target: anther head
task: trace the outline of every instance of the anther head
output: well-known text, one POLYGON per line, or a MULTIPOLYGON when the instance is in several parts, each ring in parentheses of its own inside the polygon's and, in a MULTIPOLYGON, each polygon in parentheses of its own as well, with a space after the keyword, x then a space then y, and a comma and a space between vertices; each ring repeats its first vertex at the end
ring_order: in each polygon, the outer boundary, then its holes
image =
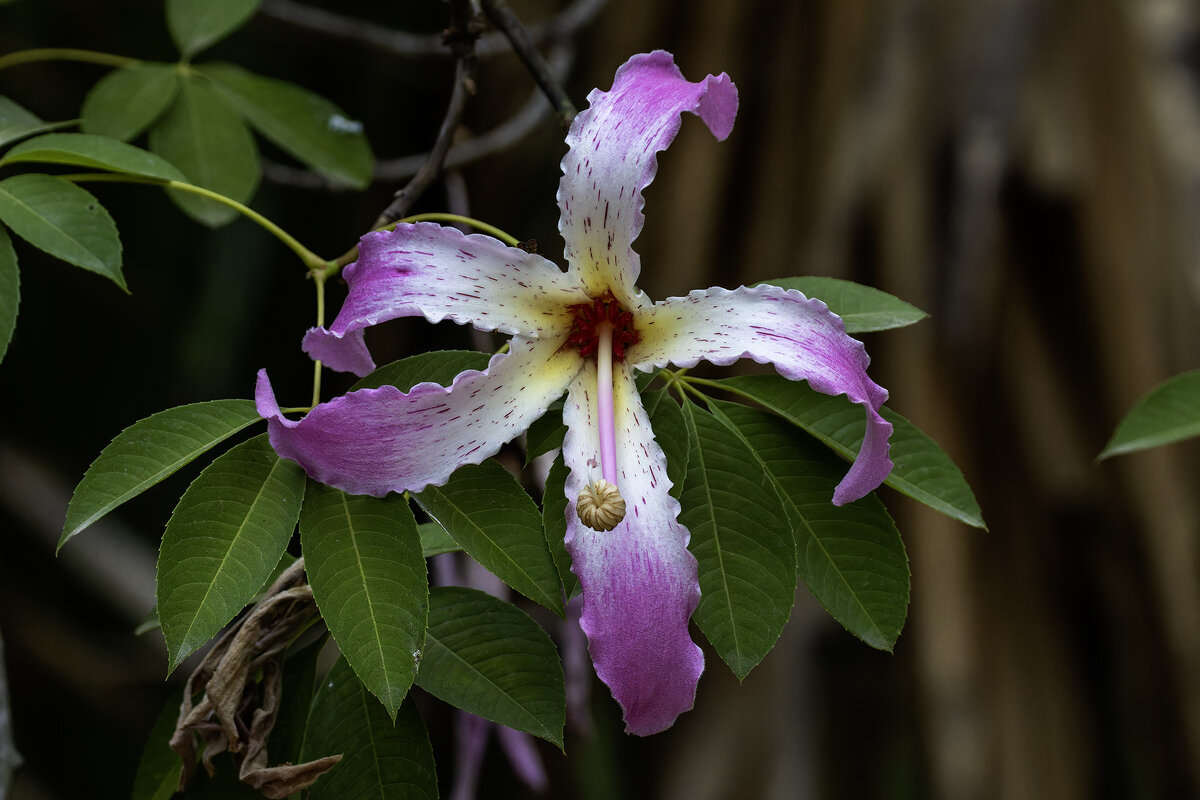
POLYGON ((576 500, 576 509, 579 519, 588 527, 597 531, 608 531, 614 529, 624 518, 626 511, 625 503, 617 487, 602 479, 598 479, 584 486, 576 500))

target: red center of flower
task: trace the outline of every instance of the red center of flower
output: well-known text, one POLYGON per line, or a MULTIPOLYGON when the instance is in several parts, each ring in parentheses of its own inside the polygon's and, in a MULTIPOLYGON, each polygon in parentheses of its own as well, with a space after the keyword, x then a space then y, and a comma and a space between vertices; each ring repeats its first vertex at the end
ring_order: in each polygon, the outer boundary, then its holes
POLYGON ((626 348, 637 343, 641 337, 634 325, 633 315, 620 304, 610 291, 588 303, 577 304, 570 307, 574 317, 572 328, 565 345, 577 347, 584 358, 596 356, 600 326, 605 324, 612 325, 612 354, 615 361, 620 362, 624 360, 626 348))

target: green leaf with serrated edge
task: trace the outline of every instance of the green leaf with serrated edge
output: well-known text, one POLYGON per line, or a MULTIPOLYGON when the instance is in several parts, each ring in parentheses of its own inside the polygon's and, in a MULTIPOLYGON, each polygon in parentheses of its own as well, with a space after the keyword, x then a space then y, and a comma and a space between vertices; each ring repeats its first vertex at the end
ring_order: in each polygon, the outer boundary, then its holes
POLYGON ((300 758, 305 762, 340 753, 344 758, 307 790, 309 800, 346 800, 350 798, 383 798, 387 800, 437 800, 438 794, 434 757, 427 731, 412 700, 403 704, 393 722, 378 701, 367 692, 344 659, 340 657, 320 684, 309 715, 300 758))
POLYGON ((872 647, 890 651, 904 626, 909 596, 909 574, 907 558, 900 535, 882 503, 873 494, 841 507, 831 505, 832 492, 845 473, 844 463, 824 447, 776 415, 741 405, 710 399, 710 409, 714 416, 743 441, 754 460, 745 467, 766 476, 771 482, 792 525, 797 544, 797 573, 820 603, 846 629, 872 647))
POLYGON ((472 558, 517 591, 561 616, 563 612, 558 572, 547 546, 542 527, 542 517, 533 501, 511 475, 495 461, 489 460, 479 465, 467 465, 455 471, 447 483, 439 488, 433 486, 412 495, 429 516, 446 530, 472 558))
POLYGON ((681 408, 690 434, 691 448, 681 501, 680 521, 691 533, 690 549, 698 561, 701 601, 692 618, 740 681, 773 649, 794 605, 796 582, 796 545, 787 516, 769 480, 759 470, 747 469, 754 461, 754 453, 707 411, 687 401, 681 408))
POLYGON ((1158 386, 1136 403, 1117 427, 1113 435, 1100 455, 1099 459, 1177 442, 1200 434, 1200 369, 1174 376, 1158 386))
POLYGON ((146 740, 135 775, 131 796, 132 800, 168 800, 175 795, 182 767, 181 757, 169 746, 169 740, 174 732, 179 714, 182 691, 178 690, 173 693, 159 714, 146 740))
POLYGON ((399 360, 378 368, 354 384, 351 391, 388 385, 407 391, 418 383, 429 382, 445 386, 450 385, 458 374, 467 370, 483 371, 487 366, 491 357, 487 354, 475 351, 432 351, 399 360))
POLYGON ((562 400, 557 400, 549 406, 545 414, 531 425, 526 434, 526 458, 525 463, 527 467, 536 458, 544 454, 561 448, 567 429, 563 422, 562 412, 563 404, 562 400))
POLYGON ((157 581, 157 606, 169 657, 169 670, 173 670, 185 657, 219 632, 253 597, 280 559, 297 524, 304 493, 305 475, 297 463, 277 457, 264 433, 235 447, 212 462, 185 491, 166 526, 158 558, 157 581))
POLYGON ((500 724, 538 736, 562 748, 565 717, 565 696, 562 669, 555 646, 547 634, 523 611, 483 592, 463 587, 433 587, 430 594, 429 628, 416 683, 422 688, 447 703, 500 724))
POLYGON ((29 173, 14 176, 0 181, 0 220, 24 240, 55 257, 108 278, 128 292, 121 270, 121 244, 115 223, 97 199, 87 191, 61 178, 43 174, 29 173))
POLYGON ((6 229, 0 224, 0 361, 2 361, 14 332, 19 307, 20 287, 20 277, 17 257, 6 229))
POLYGON ((361 123, 352 120, 332 102, 295 84, 254 74, 231 65, 211 64, 196 68, 200 73, 210 78, 234 108, 261 134, 285 151, 318 173, 356 188, 365 188, 371 182, 374 160, 361 123))
POLYGON ((759 283, 780 286, 786 289, 798 289, 807 296, 819 299, 844 321, 846 332, 851 334, 892 329, 908 326, 928 317, 927 313, 908 303, 880 290, 849 281, 829 277, 815 276, 802 276, 767 280, 759 283))
POLYGON ((461 546, 437 523, 420 523, 417 527, 423 554, 426 558, 444 553, 461 551, 461 546))
MULTIPOLYGON (((194 80, 182 80, 176 100, 165 114, 150 128, 148 142, 151 150, 178 168, 193 184, 213 191, 242 203, 248 202, 257 188, 260 176, 258 153, 252 134, 236 113, 213 89, 194 80)), ((212 200, 176 190, 168 190, 168 196, 189 216, 210 227, 218 227, 239 216, 236 210, 212 200)))
POLYGON ((281 681, 281 697, 276 721, 268 742, 268 764, 298 763, 308 715, 316 688, 317 666, 329 637, 322 635, 315 640, 289 648, 284 657, 281 681))
POLYGON ((97 169, 162 180, 188 181, 183 174, 171 164, 155 154, 109 137, 82 133, 50 133, 24 141, 10 150, 0 161, 0 166, 13 163, 48 163, 97 169))
MULTIPOLYGON (((298 559, 285 551, 276 566, 264 581, 260 589, 251 599, 250 603, 256 603, 263 598, 274 582, 298 559)), ((147 615, 143 620, 134 630, 134 635, 142 635, 152 630, 161 628, 156 606, 147 615)))
MULTIPOLYGON (((885 407, 880 413, 894 428, 890 441, 890 454, 894 467, 885 483, 900 492, 948 516, 980 529, 987 529, 974 495, 959 469, 934 441, 905 418, 885 407)), ((757 403, 807 431, 844 458, 853 460, 861 445, 865 429, 865 416, 861 406, 851 403, 843 396, 828 396, 816 392, 803 383, 788 380, 776 375, 753 375, 703 382, 757 403)))
POLYGON ((545 484, 543 496, 543 532, 562 585, 564 596, 569 599, 578 594, 581 588, 577 578, 571 570, 572 560, 565 548, 567 501, 565 494, 565 483, 568 472, 560 452, 556 457, 549 471, 545 484))
POLYGON ((248 400, 217 400, 186 405, 159 412, 135 423, 118 434, 89 467, 70 500, 63 531, 58 544, 60 549, 69 539, 118 506, 156 484, 224 440, 260 420, 253 402, 248 400))
POLYGON ((0 146, 30 136, 75 124, 71 120, 49 123, 45 122, 10 99, 0 95, 0 146))
POLYGON ((689 432, 680 407, 669 395, 666 389, 643 392, 642 399, 648 413, 655 439, 664 452, 667 462, 668 477, 672 484, 670 494, 678 500, 681 493, 687 470, 690 448, 689 432))
POLYGON ((415 520, 406 500, 398 494, 383 498, 354 496, 309 480, 300 521, 301 546, 314 599, 335 641, 365 687, 378 697, 393 718, 412 684, 419 652, 423 644, 428 613, 428 579, 415 520))
POLYGON ((123 141, 132 140, 144 131, 166 111, 178 92, 180 80, 178 70, 174 65, 142 62, 114 70, 99 80, 85 97, 82 108, 82 129, 85 133, 111 137, 123 141))
POLYGON ((172 39, 185 60, 224 38, 247 22, 256 10, 262 0, 167 0, 166 5, 167 26, 172 39))

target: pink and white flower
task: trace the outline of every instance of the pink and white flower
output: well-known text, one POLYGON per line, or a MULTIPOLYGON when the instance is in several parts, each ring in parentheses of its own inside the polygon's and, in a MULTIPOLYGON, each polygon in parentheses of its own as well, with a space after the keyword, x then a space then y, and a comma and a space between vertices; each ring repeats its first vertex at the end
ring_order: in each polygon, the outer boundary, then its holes
POLYGON ((692 706, 704 656, 688 634, 688 622, 700 599, 696 561, 687 549, 690 534, 678 521, 680 506, 669 492, 666 464, 635 386, 633 371, 709 362, 724 366, 744 357, 773 365, 780 374, 830 395, 843 394, 866 409, 867 427, 862 449, 832 498, 838 505, 862 498, 889 474, 889 425, 878 412, 888 393, 867 377, 868 355, 822 302, 778 287, 700 290, 654 303, 635 286, 641 264, 631 245, 644 225, 642 192, 656 174, 656 154, 671 144, 687 111, 700 117, 719 141, 730 135, 738 105, 737 90, 726 74, 689 83, 666 51, 634 56, 617 71, 611 91, 594 90, 569 131, 558 196, 568 269, 490 238, 422 222, 364 236, 357 262, 345 270, 350 293, 334 324, 308 333, 304 350, 333 368, 364 374, 374 366, 363 340, 363 329, 392 318, 421 315, 512 335, 508 352, 492 358, 485 371, 464 371, 447 387, 425 382, 404 393, 393 387, 356 391, 316 407, 298 422, 282 417, 265 372, 260 372, 256 398, 277 453, 298 462, 313 478, 352 493, 377 495, 442 484, 462 465, 480 463, 528 428, 565 391, 567 528, 566 545, 584 594, 581 623, 597 673, 623 708, 628 732, 645 736, 665 729, 692 706), (625 505, 624 518, 610 530, 592 529, 576 513, 577 500, 599 478, 616 487, 625 505))

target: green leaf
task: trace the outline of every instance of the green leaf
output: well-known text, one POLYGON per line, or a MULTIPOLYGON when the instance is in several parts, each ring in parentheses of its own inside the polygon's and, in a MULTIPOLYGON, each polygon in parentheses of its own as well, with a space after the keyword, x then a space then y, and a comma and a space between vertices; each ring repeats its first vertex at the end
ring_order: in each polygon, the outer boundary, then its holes
POLYGON ((27 173, 0 180, 0 218, 12 231, 31 244, 53 256, 108 278, 128 292, 121 270, 121 244, 115 224, 111 217, 95 197, 85 190, 63 179, 45 174, 27 173))
POLYGON ((1177 442, 1200 434, 1200 369, 1174 376, 1158 386, 1136 403, 1119 425, 1099 457, 1103 459, 1113 456, 1177 442))
POLYGON ((0 95, 0 147, 25 137, 73 124, 71 120, 53 123, 46 123, 36 116, 9 98, 0 95))
POLYGON ((458 374, 467 370, 483 371, 487 366, 491 356, 475 351, 431 351, 399 360, 378 368, 354 384, 351 391, 367 388, 378 388, 384 385, 394 386, 405 392, 418 383, 430 382, 445 386, 450 385, 458 374))
POLYGON ((667 475, 672 484, 670 494, 678 500, 680 496, 687 471, 690 449, 689 431, 680 407, 669 395, 666 389, 644 392, 642 396, 656 441, 663 450, 667 461, 667 475))
POLYGON ((429 627, 417 680, 419 686, 443 701, 484 718, 538 736, 562 748, 565 717, 565 695, 562 669, 555 646, 547 634, 523 611, 485 593, 462 587, 433 587, 430 594, 429 627))
POLYGON ((260 133, 288 153, 320 174, 359 189, 369 186, 372 176, 374 160, 361 123, 352 120, 338 107, 326 99, 292 83, 259 76, 231 65, 207 65, 197 70, 212 79, 228 101, 260 133))
POLYGON ((353 496, 310 480, 300 519, 301 546, 315 601, 338 646, 366 688, 379 698, 393 719, 412 683, 424 640, 428 613, 428 579, 416 523, 405 499, 398 494, 382 499, 366 496, 353 496))
MULTIPOLYGON (((149 132, 149 148, 177 167, 193 184, 213 191, 242 203, 248 202, 258 186, 259 176, 258 152, 252 135, 240 118, 214 90, 193 80, 183 80, 181 84, 177 100, 149 132)), ((172 200, 188 215, 210 227, 218 227, 239 216, 236 210, 212 200, 169 189, 172 200)))
POLYGON ((20 278, 17 257, 5 228, 0 225, 0 361, 2 361, 13 335, 18 314, 20 290, 20 278))
POLYGON ((693 619, 740 681, 772 650, 786 623, 794 603, 796 585, 796 550, 788 519, 769 480, 758 470, 749 468, 756 455, 710 413, 687 401, 681 409, 691 437, 691 449, 682 493, 680 522, 691 531, 690 548, 698 561, 701 600, 693 619))
POLYGON ((526 456, 525 463, 527 467, 537 457, 557 449, 561 448, 567 429, 562 420, 562 412, 563 404, 562 400, 557 400, 549 406, 545 414, 531 424, 526 434, 526 456))
POLYGON ((317 666, 329 638, 323 635, 316 640, 301 646, 289 648, 285 656, 282 669, 282 691, 276 723, 271 732, 268 744, 270 764, 299 763, 300 756, 308 715, 316 689, 317 666))
MULTIPOLYGON (((987 530, 975 497, 959 469, 934 441, 902 416, 885 407, 881 411, 882 416, 894 426, 890 453, 894 466, 886 484, 938 511, 971 526, 987 530)), ((861 406, 848 402, 844 396, 828 396, 816 392, 803 383, 788 380, 776 375, 755 375, 720 379, 710 383, 761 405, 807 431, 844 458, 853 460, 860 448, 865 429, 865 416, 861 406)))
POLYGON ((166 5, 167 24, 171 37, 184 59, 189 59, 202 50, 216 43, 246 23, 256 10, 262 0, 167 0, 166 5))
POLYGON ((58 548, 91 524, 121 504, 156 484, 216 445, 260 419, 251 400, 219 400, 186 405, 162 411, 135 423, 118 434, 89 467, 71 498, 58 548))
POLYGON ((125 141, 132 140, 145 130, 165 112, 178 93, 180 81, 177 69, 174 65, 142 62, 114 70, 99 80, 86 96, 82 108, 82 129, 85 133, 106 136, 125 141))
POLYGON ((427 731, 412 700, 403 704, 394 722, 379 703, 366 691, 345 660, 341 657, 321 683, 309 715, 300 759, 304 762, 342 753, 343 759, 308 789, 309 800, 345 800, 349 798, 379 798, 383 800, 437 800, 438 794, 434 756, 427 731))
POLYGON ((803 276, 767 280, 760 283, 780 286, 787 289, 797 289, 808 296, 820 299, 836 314, 843 319, 847 333, 859 333, 892 329, 908 326, 928 317, 927 313, 900 299, 874 288, 835 278, 816 276, 803 276))
POLYGON ((169 746, 169 740, 174 732, 178 718, 182 691, 176 690, 159 714, 146 740, 136 772, 131 796, 132 800, 170 800, 175 794, 182 769, 182 762, 179 755, 169 746))
POLYGON ((560 615, 563 611, 558 572, 547 546, 542 527, 542 517, 533 501, 510 474, 494 460, 488 460, 482 464, 465 466, 457 470, 444 486, 429 488, 413 495, 427 514, 447 531, 472 558, 520 593, 560 615))
POLYGON ((839 508, 829 501, 846 468, 843 462, 818 443, 777 416, 738 404, 709 400, 712 413, 745 444, 755 460, 746 465, 770 480, 791 523, 797 543, 797 571, 815 597, 847 630, 871 646, 890 652, 904 625, 909 597, 909 573, 907 559, 900 535, 882 503, 873 494, 839 508))
POLYGON ((461 546, 437 523, 429 522, 417 525, 423 555, 427 558, 445 553, 461 551, 461 546))
POLYGON ((0 161, 0 166, 12 163, 50 163, 91 168, 163 180, 187 181, 184 175, 172 165, 155 154, 112 138, 83 133, 50 133, 25 141, 11 149, 0 161))
POLYGON ((577 578, 571 570, 572 560, 565 548, 567 501, 565 494, 565 482, 569 471, 566 467, 560 452, 556 457, 549 471, 545 484, 543 496, 543 530, 546 541, 560 579, 563 592, 568 599, 573 597, 580 592, 580 586, 577 578))
POLYGON ((279 561, 297 524, 304 493, 305 475, 296 463, 279 458, 270 446, 264 433, 231 449, 211 463, 184 492, 166 527, 159 555, 157 575, 157 606, 169 657, 169 670, 173 670, 185 657, 219 632, 252 598, 279 561))

